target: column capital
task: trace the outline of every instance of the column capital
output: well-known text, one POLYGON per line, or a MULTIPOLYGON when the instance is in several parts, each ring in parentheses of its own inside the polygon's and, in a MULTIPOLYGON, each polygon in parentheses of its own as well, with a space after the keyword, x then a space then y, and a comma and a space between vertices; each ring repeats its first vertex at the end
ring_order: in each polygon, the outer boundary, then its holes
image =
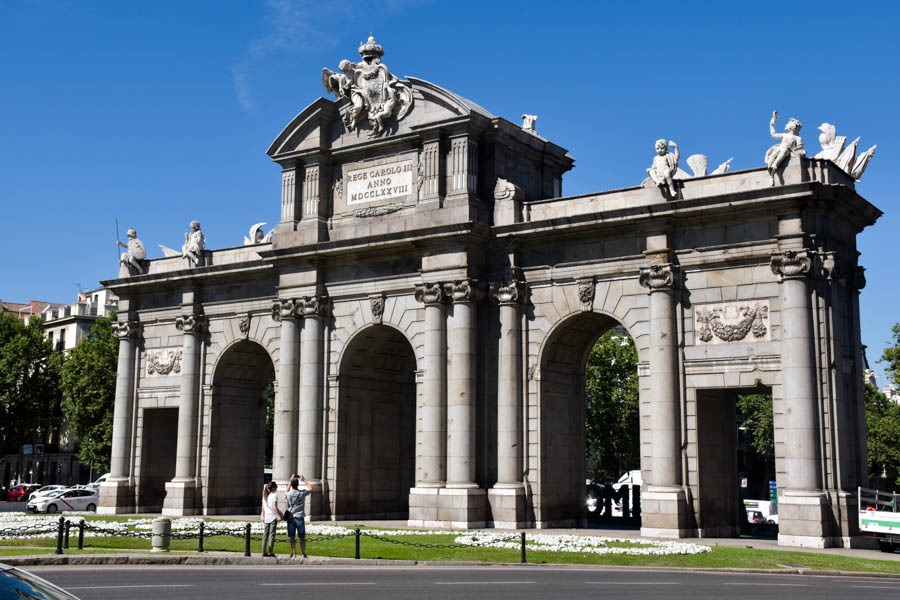
POLYGON ((175 325, 177 329, 186 333, 204 333, 208 327, 208 319, 204 314, 190 313, 177 317, 175 321, 175 325))
POLYGON ((120 339, 135 339, 141 336, 142 332, 142 324, 136 320, 127 320, 125 321, 118 321, 112 324, 112 331, 114 336, 120 339))
POLYGON ((800 250, 788 250, 770 254, 770 266, 773 274, 780 276, 782 280, 796 278, 802 278, 808 276, 811 272, 815 255, 815 251, 805 249, 800 250))
POLYGON ((497 282, 491 282, 489 292, 492 300, 501 305, 515 305, 524 303, 525 295, 525 286, 524 282, 518 279, 510 279, 512 280, 497 282))
POLYGON ((314 295, 312 296, 305 296, 300 298, 295 301, 295 314, 299 317, 305 318, 310 317, 322 317, 327 314, 328 304, 327 296, 314 295))
POLYGON ((272 318, 276 321, 281 321, 282 319, 295 317, 296 302, 294 299, 282 298, 273 303, 272 312, 272 318))
POLYGON ((484 296, 483 283, 476 279, 463 279, 443 284, 443 292, 448 302, 457 303, 478 302, 482 300, 484 296))
POLYGON ((424 303, 426 306, 433 305, 442 305, 446 300, 443 284, 439 282, 433 283, 424 282, 416 285, 414 294, 416 301, 424 303))
POLYGON ((674 290, 678 282, 680 272, 680 268, 677 264, 669 263, 663 264, 656 264, 640 268, 639 278, 639 282, 642 287, 648 288, 651 293, 655 291, 670 291, 674 290))

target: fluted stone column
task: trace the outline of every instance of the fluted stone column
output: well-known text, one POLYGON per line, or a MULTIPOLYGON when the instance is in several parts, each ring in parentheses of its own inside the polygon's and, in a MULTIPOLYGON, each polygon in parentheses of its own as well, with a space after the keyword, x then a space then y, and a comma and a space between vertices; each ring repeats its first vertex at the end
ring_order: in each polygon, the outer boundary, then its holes
POLYGON ((132 433, 134 414, 136 367, 135 358, 141 329, 140 323, 134 320, 118 321, 113 326, 113 333, 119 340, 119 346, 113 422, 110 474, 108 481, 101 485, 98 514, 113 514, 131 511, 134 502, 131 486, 132 433))
POLYGON ((298 405, 299 359, 299 329, 295 311, 295 300, 283 299, 273 305, 273 315, 281 324, 279 356, 278 385, 275 403, 273 446, 273 479, 279 482, 287 480, 297 467, 298 405))
POLYGON ((678 338, 675 317, 675 292, 678 280, 679 266, 667 262, 640 269, 639 283, 649 292, 649 387, 648 391, 651 428, 651 451, 650 480, 646 490, 642 490, 642 534, 672 537, 682 537, 688 534, 686 497, 681 486, 679 409, 678 338))
POLYGON ((200 395, 200 365, 201 335, 206 331, 208 320, 203 314, 190 313, 177 318, 175 324, 177 329, 183 332, 182 362, 177 434, 175 478, 166 484, 166 496, 163 508, 163 514, 172 515, 185 515, 196 514, 197 484, 196 462, 198 441, 197 436, 200 395))
POLYGON ((476 281, 463 280, 447 284, 445 291, 452 304, 452 314, 447 323, 448 358, 447 389, 447 488, 477 488, 475 481, 475 357, 475 304, 480 293, 476 281))
POLYGON ((446 336, 444 306, 445 296, 440 283, 425 283, 416 287, 415 299, 425 304, 425 333, 423 357, 422 393, 423 397, 421 411, 417 463, 417 487, 443 487, 445 478, 445 409, 446 387, 446 336))
POLYGON ((497 389, 497 483, 487 492, 495 527, 500 528, 518 528, 526 526, 524 488, 522 483, 523 463, 522 392, 521 306, 524 298, 524 284, 514 279, 510 281, 492 284, 490 293, 493 300, 499 304, 500 330, 497 389))
POLYGON ((314 483, 321 480, 323 369, 323 317, 327 305, 324 297, 312 296, 297 300, 297 314, 303 318, 300 349, 300 385, 298 455, 298 472, 314 483))

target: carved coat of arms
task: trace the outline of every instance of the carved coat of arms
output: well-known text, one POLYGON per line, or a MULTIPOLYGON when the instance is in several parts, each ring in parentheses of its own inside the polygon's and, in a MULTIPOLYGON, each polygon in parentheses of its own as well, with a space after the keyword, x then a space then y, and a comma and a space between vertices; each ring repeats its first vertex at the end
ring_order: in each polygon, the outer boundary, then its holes
POLYGON ((413 103, 413 96, 411 88, 389 72, 388 68, 381 61, 384 51, 383 47, 375 42, 374 37, 370 36, 367 42, 361 45, 358 51, 363 60, 355 63, 348 60, 342 60, 339 65, 340 74, 325 68, 322 73, 322 80, 325 90, 339 99, 346 98, 350 101, 349 106, 342 119, 349 132, 367 120, 371 127, 370 136, 378 136, 386 131, 386 120, 392 118, 399 121, 411 110, 413 103))

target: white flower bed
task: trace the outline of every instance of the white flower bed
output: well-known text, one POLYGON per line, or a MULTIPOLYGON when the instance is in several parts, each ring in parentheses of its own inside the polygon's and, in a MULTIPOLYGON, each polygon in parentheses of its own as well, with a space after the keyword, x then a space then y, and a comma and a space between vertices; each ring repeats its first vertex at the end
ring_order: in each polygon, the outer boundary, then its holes
MULTIPOLYGON (((537 551, 632 555, 691 555, 712 551, 708 546, 678 542, 659 542, 631 539, 601 537, 588 535, 557 535, 528 533, 526 537, 526 550, 537 551)), ((420 530, 404 529, 398 530, 364 529, 366 535, 384 537, 439 535, 456 535, 454 543, 461 545, 519 550, 521 544, 519 534, 514 532, 498 533, 472 532, 461 535, 457 532, 440 530, 420 530)), ((56 533, 32 534, 3 534, 3 530, 43 529, 56 525, 60 515, 37 515, 21 513, 0 513, 0 539, 28 539, 52 537, 56 533)), ((230 535, 240 536, 244 534, 248 521, 208 520, 198 517, 172 518, 172 533, 189 533, 198 532, 200 523, 205 523, 206 532, 219 534, 226 530, 230 535)), ((132 518, 125 521, 86 520, 96 527, 124 534, 131 532, 151 533, 153 518, 132 518)), ((339 536, 354 535, 355 529, 341 526, 310 523, 306 526, 307 536, 339 536)), ((264 527, 262 521, 249 521, 252 535, 262 535, 264 527)), ((84 537, 97 537, 111 535, 108 533, 96 533, 86 529, 84 537)), ((68 518, 76 522, 82 517, 68 518)))

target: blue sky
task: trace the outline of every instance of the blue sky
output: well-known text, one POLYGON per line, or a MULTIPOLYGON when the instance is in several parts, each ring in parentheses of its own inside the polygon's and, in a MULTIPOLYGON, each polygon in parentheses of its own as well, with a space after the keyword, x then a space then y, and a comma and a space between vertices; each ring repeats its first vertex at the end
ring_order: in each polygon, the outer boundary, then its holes
POLYGON ((525 112, 539 114, 536 130, 572 153, 577 165, 564 179, 565 196, 636 185, 644 178, 656 138, 676 139, 684 154, 705 153, 713 166, 733 156, 732 169, 758 168, 769 145, 768 122, 772 110, 801 119, 807 149, 818 152, 817 127, 822 121, 837 124, 838 133, 879 148, 857 190, 886 214, 858 238, 868 282, 861 296, 863 337, 872 366, 890 340, 890 327, 900 319, 897 276, 891 266, 899 220, 894 208, 900 125, 898 118, 900 39, 892 29, 900 19, 900 2, 602 2, 294 1, 162 0, 150 1, 0 0, 0 169, 0 252, 0 300, 74 302, 78 286, 92 288, 117 274, 116 219, 122 240, 127 227, 135 227, 153 256, 161 256, 157 244, 180 248, 189 220, 200 219, 210 248, 236 246, 253 223, 279 220, 280 172, 264 151, 289 120, 324 92, 319 74, 344 58, 355 59, 357 46, 372 32, 386 50, 384 61, 399 77, 410 75, 439 84, 514 122, 525 112))

